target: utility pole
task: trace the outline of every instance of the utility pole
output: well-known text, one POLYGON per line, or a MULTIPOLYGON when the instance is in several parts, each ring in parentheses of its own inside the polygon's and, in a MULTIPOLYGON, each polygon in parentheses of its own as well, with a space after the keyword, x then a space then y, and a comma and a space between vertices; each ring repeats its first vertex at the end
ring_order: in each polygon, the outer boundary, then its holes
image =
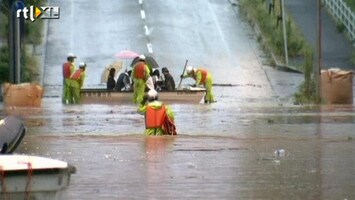
POLYGON ((14 65, 15 67, 14 58, 14 25, 13 27, 14 21, 14 15, 12 5, 13 5, 11 2, 10 6, 9 21, 9 49, 10 59, 9 79, 10 83, 15 83, 15 74, 14 65))
POLYGON ((10 47, 9 45, 10 51, 10 75, 9 79, 11 83, 14 83, 19 84, 21 81, 21 66, 20 59, 21 55, 20 40, 20 20, 16 15, 17 9, 21 6, 21 2, 17 1, 13 1, 11 5, 10 15, 9 22, 9 30, 10 47))
POLYGON ((284 4, 284 0, 281 0, 281 10, 282 18, 283 28, 284 42, 284 46, 285 56, 286 66, 288 66, 288 52, 287 45, 288 47, 287 42, 287 37, 286 30, 285 19, 284 4))
POLYGON ((322 33, 321 24, 322 26, 321 9, 322 9, 321 0, 318 0, 318 14, 317 34, 317 43, 318 49, 317 58, 318 58, 317 62, 317 66, 315 70, 314 69, 315 73, 316 93, 316 97, 319 99, 321 98, 321 94, 320 96, 321 90, 320 76, 322 65, 322 33))

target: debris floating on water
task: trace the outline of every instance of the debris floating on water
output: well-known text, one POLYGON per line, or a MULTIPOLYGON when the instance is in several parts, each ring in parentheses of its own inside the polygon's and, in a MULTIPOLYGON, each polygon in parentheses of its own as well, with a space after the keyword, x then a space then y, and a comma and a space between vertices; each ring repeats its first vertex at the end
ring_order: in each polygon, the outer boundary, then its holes
POLYGON ((283 149, 277 149, 277 151, 276 149, 274 153, 275 155, 276 156, 282 157, 285 156, 285 150, 283 149))

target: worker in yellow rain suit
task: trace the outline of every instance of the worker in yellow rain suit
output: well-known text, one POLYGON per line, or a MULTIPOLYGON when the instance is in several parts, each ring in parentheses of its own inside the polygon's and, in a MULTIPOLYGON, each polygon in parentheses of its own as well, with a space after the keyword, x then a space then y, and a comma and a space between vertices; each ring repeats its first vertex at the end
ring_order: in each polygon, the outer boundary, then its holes
POLYGON ((78 69, 70 76, 69 81, 69 103, 71 104, 75 104, 80 103, 80 89, 82 88, 85 78, 85 74, 86 64, 84 63, 80 63, 79 65, 79 69, 78 69))
POLYGON ((68 81, 71 75, 76 69, 74 62, 74 60, 76 57, 74 54, 70 53, 67 56, 67 62, 66 62, 62 65, 63 71, 63 91, 62 102, 65 104, 69 103, 68 102, 68 98, 70 94, 69 93, 69 83, 68 81))
POLYGON ((150 76, 150 71, 148 67, 145 62, 145 57, 144 55, 140 55, 139 58, 139 62, 136 63, 133 67, 132 74, 131 74, 133 82, 134 82, 133 95, 133 101, 134 103, 140 105, 143 100, 145 90, 146 86, 146 82, 150 76))
POLYGON ((206 89, 206 94, 204 98, 204 103, 215 103, 216 101, 214 98, 214 97, 212 89, 213 79, 212 81, 212 76, 207 70, 199 68, 200 69, 197 69, 191 66, 188 66, 186 69, 186 73, 185 75, 181 75, 181 78, 191 77, 192 78, 197 82, 195 82, 196 86, 201 85, 203 85, 206 89))
MULTIPOLYGON (((145 133, 147 135, 176 135, 176 128, 174 122, 174 114, 170 107, 166 105, 159 101, 158 100, 158 94, 154 89, 148 91, 146 99, 148 100, 148 104, 141 104, 139 108, 138 107, 138 112, 145 115, 145 124, 146 128, 145 133)), ((145 103, 144 101, 141 103, 145 103)))

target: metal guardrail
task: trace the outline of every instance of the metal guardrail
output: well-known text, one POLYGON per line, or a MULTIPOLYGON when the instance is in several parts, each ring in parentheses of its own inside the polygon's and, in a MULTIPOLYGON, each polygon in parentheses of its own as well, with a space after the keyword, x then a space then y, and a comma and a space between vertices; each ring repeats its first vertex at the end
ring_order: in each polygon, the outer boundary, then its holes
POLYGON ((343 23, 347 30, 349 35, 350 39, 355 42, 355 13, 352 12, 352 11, 343 0, 323 0, 323 1, 328 9, 330 9, 331 13, 339 20, 343 23))

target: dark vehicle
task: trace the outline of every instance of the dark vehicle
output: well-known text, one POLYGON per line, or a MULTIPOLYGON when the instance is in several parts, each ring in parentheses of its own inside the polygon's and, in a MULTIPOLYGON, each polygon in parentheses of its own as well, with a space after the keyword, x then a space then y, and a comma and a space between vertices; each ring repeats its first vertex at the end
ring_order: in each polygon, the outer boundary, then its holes
POLYGON ((13 153, 18 146, 21 142, 25 134, 26 130, 26 129, 22 121, 22 120, 17 117, 13 116, 8 116, 1 120, 0 121, 0 154, 6 154, 13 153))

